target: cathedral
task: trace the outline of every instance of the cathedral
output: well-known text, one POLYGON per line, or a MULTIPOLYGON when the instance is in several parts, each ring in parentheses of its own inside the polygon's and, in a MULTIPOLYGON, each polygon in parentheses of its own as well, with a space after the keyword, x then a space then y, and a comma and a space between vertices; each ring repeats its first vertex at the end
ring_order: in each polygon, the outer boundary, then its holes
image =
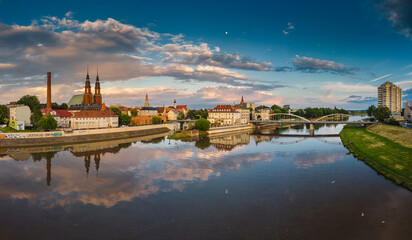
POLYGON ((70 99, 68 103, 69 107, 69 110, 102 110, 103 105, 100 85, 100 81, 98 73, 98 70, 97 72, 95 85, 94 94, 92 92, 88 68, 87 70, 86 80, 85 83, 84 94, 73 95, 71 99, 70 99))

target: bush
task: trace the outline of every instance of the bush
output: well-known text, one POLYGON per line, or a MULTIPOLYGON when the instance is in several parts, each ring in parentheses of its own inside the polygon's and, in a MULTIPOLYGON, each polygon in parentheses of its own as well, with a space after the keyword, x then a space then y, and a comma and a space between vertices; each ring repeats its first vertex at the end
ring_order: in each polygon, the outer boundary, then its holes
POLYGON ((372 115, 381 122, 383 122, 391 117, 391 112, 389 108, 385 106, 378 106, 377 108, 372 111, 372 115))
POLYGON ((38 123, 38 126, 45 130, 49 130, 56 129, 57 127, 57 121, 50 115, 44 115, 46 116, 42 116, 38 123))
POLYGON ((119 118, 121 126, 122 125, 130 125, 131 120, 131 116, 130 116, 126 114, 121 114, 119 118))
POLYGON ((153 117, 152 118, 152 124, 161 124, 162 123, 162 119, 159 117, 155 116, 153 117))
POLYGON ((209 130, 210 126, 210 121, 209 121, 206 119, 202 118, 195 121, 195 128, 201 131, 205 131, 209 130))
POLYGON ((387 124, 395 126, 400 126, 400 123, 393 118, 392 117, 390 118, 386 121, 386 125, 387 124))

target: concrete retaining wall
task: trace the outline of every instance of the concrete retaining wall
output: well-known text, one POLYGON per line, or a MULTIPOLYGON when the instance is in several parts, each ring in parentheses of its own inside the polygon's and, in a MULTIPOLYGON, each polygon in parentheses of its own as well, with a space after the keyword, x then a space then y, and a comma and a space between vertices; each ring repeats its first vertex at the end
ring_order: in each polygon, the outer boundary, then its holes
POLYGON ((232 132, 245 131, 249 131, 254 129, 254 127, 251 123, 250 125, 240 125, 225 127, 218 127, 209 129, 208 134, 210 135, 214 135, 228 133, 232 132))
POLYGON ((96 141, 100 141, 143 136, 168 132, 175 127, 168 124, 162 124, 160 125, 151 125, 121 128, 96 129, 88 130, 76 130, 71 133, 67 133, 59 131, 53 132, 40 132, 4 133, 0 133, 0 147, 36 146, 47 145, 63 144, 85 142, 96 141))

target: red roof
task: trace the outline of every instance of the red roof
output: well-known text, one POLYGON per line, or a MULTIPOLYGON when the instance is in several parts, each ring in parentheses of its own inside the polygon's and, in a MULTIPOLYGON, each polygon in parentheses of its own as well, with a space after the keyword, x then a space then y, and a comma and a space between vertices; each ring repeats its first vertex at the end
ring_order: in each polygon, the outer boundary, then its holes
POLYGON ((75 114, 71 117, 79 118, 83 118, 82 117, 86 118, 95 117, 117 117, 116 113, 115 115, 111 110, 104 111, 94 110, 85 110, 87 111, 82 111, 74 113, 75 114))
POLYGON ((187 105, 177 105, 176 108, 176 110, 180 110, 185 109, 187 110, 188 109, 187 105))
POLYGON ((218 105, 214 108, 208 111, 213 112, 236 112, 235 108, 233 106, 229 105, 225 105, 227 104, 223 105, 218 105))
POLYGON ((51 115, 52 110, 53 111, 57 113, 56 114, 51 116, 66 117, 70 117, 72 116, 72 112, 71 114, 68 110, 60 110, 46 109, 42 109, 41 112, 46 115, 51 115))

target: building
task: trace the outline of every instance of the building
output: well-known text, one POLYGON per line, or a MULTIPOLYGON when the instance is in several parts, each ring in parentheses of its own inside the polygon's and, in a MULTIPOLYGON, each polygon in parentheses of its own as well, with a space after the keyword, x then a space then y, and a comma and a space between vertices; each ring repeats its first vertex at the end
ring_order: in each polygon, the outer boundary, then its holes
POLYGON ((265 120, 270 120, 271 109, 269 108, 262 108, 264 109, 259 109, 255 114, 255 119, 260 120, 267 121, 265 120))
POLYGON ((240 103, 236 105, 235 106, 235 107, 248 108, 252 110, 253 111, 255 111, 255 103, 246 103, 244 100, 243 96, 242 95, 240 103))
POLYGON ((410 122, 412 122, 412 100, 410 101, 404 102, 404 117, 405 121, 410 122))
POLYGON ((74 115, 67 110, 59 110, 47 109, 43 109, 40 111, 44 114, 42 115, 51 115, 57 122, 57 126, 61 128, 70 128, 71 126, 71 116, 74 115))
POLYGON ((251 113, 249 108, 247 108, 235 107, 236 111, 240 113, 240 119, 238 119, 238 121, 234 123, 237 124, 247 124, 249 122, 250 118, 250 113, 251 113))
POLYGON ((149 103, 148 96, 147 94, 146 94, 144 106, 140 108, 140 110, 137 117, 132 118, 132 123, 130 124, 135 125, 152 124, 152 118, 155 117, 160 117, 164 123, 167 119, 166 114, 160 113, 159 112, 158 113, 159 109, 155 107, 151 107, 149 103))
POLYGON ((30 119, 31 115, 31 111, 29 107, 25 105, 15 104, 17 105, 12 105, 8 104, 10 105, 6 105, 7 109, 7 117, 9 120, 13 120, 21 122, 24 122, 24 126, 31 126, 31 122, 30 119))
POLYGON ((68 101, 69 111, 74 110, 78 111, 85 110, 100 110, 102 105, 103 104, 102 99, 99 76, 97 71, 94 94, 92 93, 90 79, 88 70, 87 68, 87 73, 86 78, 84 92, 83 94, 73 95, 71 99, 68 101))
POLYGON ((215 108, 208 110, 208 119, 211 123, 212 125, 217 126, 224 126, 233 125, 241 120, 241 112, 237 111, 232 105, 217 105, 215 108))
POLYGON ((168 121, 176 121, 180 112, 176 110, 172 110, 167 113, 167 117, 168 121))
POLYGON ((378 87, 378 106, 385 106, 389 108, 393 115, 400 115, 400 114, 402 110, 402 89, 390 82, 386 82, 384 83, 378 87))
POLYGON ((71 128, 74 129, 90 129, 107 128, 111 128, 118 127, 119 123, 118 122, 118 116, 111 111, 109 110, 104 111, 94 110, 90 110, 88 111, 82 111, 74 113, 71 117, 71 128))

